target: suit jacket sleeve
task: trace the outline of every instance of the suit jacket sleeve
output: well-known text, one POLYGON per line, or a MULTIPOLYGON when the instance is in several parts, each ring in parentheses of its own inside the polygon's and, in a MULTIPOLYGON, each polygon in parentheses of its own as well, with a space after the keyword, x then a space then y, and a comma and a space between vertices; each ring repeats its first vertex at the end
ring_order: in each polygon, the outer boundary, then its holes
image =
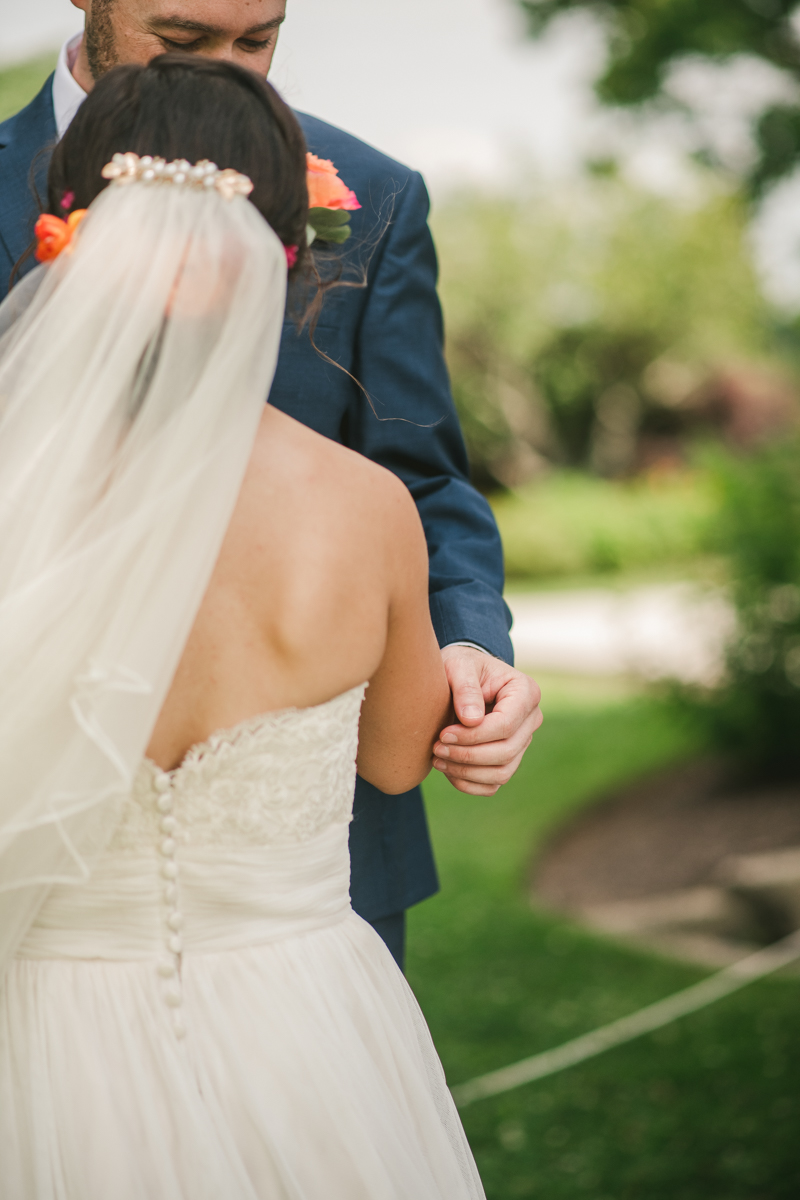
POLYGON ((358 331, 353 373, 369 395, 358 394, 357 411, 351 415, 349 444, 355 449, 394 472, 406 483, 415 499, 425 532, 430 560, 430 605, 433 624, 440 645, 469 639, 508 663, 514 660, 509 636, 510 614, 502 598, 504 575, 502 548, 496 524, 486 500, 469 484, 467 456, 452 398, 444 359, 442 318, 436 290, 438 263, 427 222, 429 203, 423 180, 414 172, 395 197, 389 228, 380 242, 370 269, 370 285, 358 331))

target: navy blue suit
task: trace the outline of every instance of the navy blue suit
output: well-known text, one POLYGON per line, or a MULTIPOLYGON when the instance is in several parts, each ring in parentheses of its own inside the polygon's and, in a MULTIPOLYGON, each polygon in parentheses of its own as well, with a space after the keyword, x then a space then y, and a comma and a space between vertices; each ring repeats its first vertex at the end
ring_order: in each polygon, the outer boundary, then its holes
MULTIPOLYGON (((363 206, 352 219, 353 235, 346 247, 348 257, 369 262, 367 287, 337 289, 326 298, 316 336, 318 347, 361 382, 372 403, 346 374, 325 362, 289 319, 285 323, 278 366, 269 401, 282 411, 390 469, 406 483, 417 503, 430 551, 430 613, 440 645, 469 639, 511 663, 510 616, 502 599, 503 563, 498 531, 487 503, 468 483, 468 464, 442 353, 442 320, 436 292, 437 263, 427 223, 428 197, 421 177, 351 136, 312 117, 298 114, 310 151, 333 161, 363 206)), ((433 893, 438 886, 420 789, 391 798, 359 779, 351 830, 352 900, 355 910, 377 925, 433 893)), ((30 242, 37 212, 29 182, 32 159, 57 139, 50 80, 28 107, 0 126, 0 296, 4 296, 11 267, 30 242)), ((46 155, 37 160, 36 174, 44 186, 46 155)))

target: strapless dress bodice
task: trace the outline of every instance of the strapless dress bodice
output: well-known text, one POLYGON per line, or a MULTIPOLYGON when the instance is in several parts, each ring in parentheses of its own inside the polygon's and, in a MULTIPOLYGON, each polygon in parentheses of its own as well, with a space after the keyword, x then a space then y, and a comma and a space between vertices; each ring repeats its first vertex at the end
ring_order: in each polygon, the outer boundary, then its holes
POLYGON ((351 821, 355 781, 359 715, 366 685, 360 685, 320 705, 303 709, 290 708, 257 716, 226 730, 191 748, 178 768, 166 773, 144 758, 125 802, 122 819, 108 848, 108 855, 139 853, 157 847, 166 829, 179 848, 213 846, 221 849, 296 844, 307 841, 332 824, 351 821))
POLYGON ((173 999, 182 957, 190 953, 216 952, 262 944, 323 927, 342 919, 350 911, 348 833, 354 794, 359 717, 366 686, 361 685, 322 704, 308 709, 287 709, 252 718, 193 747, 179 767, 167 773, 146 759, 139 767, 113 837, 84 884, 55 885, 19 951, 18 957, 129 960, 153 957, 173 999))
POLYGON ((193 748, 177 770, 166 773, 145 760, 136 774, 115 833, 84 883, 53 886, 10 967, 0 993, 0 1154, 3 1200, 367 1200, 483 1200, 483 1190, 424 1019, 403 976, 377 933, 350 907, 348 836, 354 790, 359 713, 365 689, 363 685, 314 708, 277 712, 249 720, 193 748))

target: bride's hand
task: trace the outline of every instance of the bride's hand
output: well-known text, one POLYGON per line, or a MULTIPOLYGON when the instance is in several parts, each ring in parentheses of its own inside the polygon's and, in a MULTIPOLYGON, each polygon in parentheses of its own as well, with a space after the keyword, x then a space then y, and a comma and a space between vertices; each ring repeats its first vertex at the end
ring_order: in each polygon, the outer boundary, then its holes
POLYGON ((529 677, 487 653, 469 647, 452 645, 445 648, 442 653, 455 711, 460 723, 447 726, 434 746, 434 767, 445 774, 454 787, 467 794, 492 796, 514 775, 533 736, 544 718, 538 704, 542 695, 537 684, 529 677))

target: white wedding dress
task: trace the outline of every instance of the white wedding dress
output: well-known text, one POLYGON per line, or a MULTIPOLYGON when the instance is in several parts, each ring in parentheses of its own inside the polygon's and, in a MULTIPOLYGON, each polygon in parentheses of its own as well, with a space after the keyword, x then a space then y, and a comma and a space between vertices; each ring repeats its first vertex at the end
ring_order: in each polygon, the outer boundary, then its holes
POLYGON ((119 176, 92 204, 73 245, 0 309, 0 1200, 480 1200, 481 1185, 423 1017, 381 938, 350 908, 348 843, 363 685, 314 708, 270 713, 213 735, 168 774, 143 758, 218 556, 246 471, 277 362, 286 298, 286 248, 246 196, 250 181, 208 164, 171 163, 156 180, 151 160, 128 155, 109 164, 119 176))
POLYGON ((54 886, 10 967, 0 1001, 0 1194, 3 1200, 456 1200, 483 1197, 483 1190, 423 1017, 405 980, 377 933, 349 907, 348 828, 352 809, 359 716, 364 685, 313 708, 270 713, 213 735, 168 774, 145 759, 136 776, 118 828, 87 884, 54 886))

